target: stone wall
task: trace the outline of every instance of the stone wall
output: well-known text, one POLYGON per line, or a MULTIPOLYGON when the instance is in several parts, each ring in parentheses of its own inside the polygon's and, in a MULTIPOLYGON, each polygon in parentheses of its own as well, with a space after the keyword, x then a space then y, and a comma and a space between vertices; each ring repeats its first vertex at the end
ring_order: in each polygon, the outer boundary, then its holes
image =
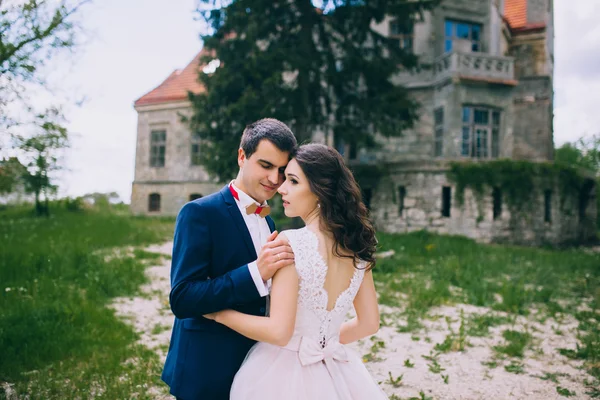
POLYGON ((514 106, 515 113, 514 128, 514 137, 515 141, 513 159, 538 160, 553 160, 554 156, 553 129, 553 104, 551 94, 551 80, 540 76, 540 78, 521 79, 518 89, 521 93, 515 97, 514 106), (529 90, 523 90, 524 87, 532 88, 529 90))
POLYGON ((410 93, 413 99, 419 103, 420 107, 418 112, 419 118, 415 123, 414 127, 403 132, 402 136, 393 138, 380 138, 381 147, 377 150, 368 152, 375 158, 383 161, 416 160, 429 159, 433 156, 434 134, 433 118, 434 100, 434 92, 433 88, 414 89, 410 93))
POLYGON ((547 17, 549 5, 548 2, 552 0, 527 0, 527 22, 532 23, 545 22, 547 17))
POLYGON ((509 208, 506 195, 502 193, 501 214, 494 219, 492 188, 487 188, 481 202, 477 201, 472 192, 466 188, 462 206, 457 202, 455 185, 447 176, 448 168, 441 163, 427 165, 409 164, 400 164, 390 165, 389 172, 372 186, 371 215, 378 230, 393 233, 403 233, 421 230, 426 230, 442 234, 463 235, 485 243, 511 243, 527 245, 560 244, 589 241, 595 237, 596 221, 595 216, 597 211, 594 194, 589 195, 585 209, 580 210, 580 193, 561 193, 561 189, 556 184, 550 187, 540 184, 535 188, 534 201, 513 213, 509 208), (450 217, 442 216, 443 187, 450 187, 450 217), (546 221, 545 190, 551 190, 549 215, 550 219, 546 221), (403 208, 400 203, 400 187, 404 187, 405 193, 403 208))
POLYGON ((551 76, 553 72, 553 62, 550 56, 549 42, 545 31, 538 31, 540 32, 524 33, 513 36, 509 51, 510 56, 515 57, 515 73, 517 80, 522 77, 537 76, 551 76))
POLYGON ((203 197, 221 189, 224 185, 212 183, 188 182, 166 182, 138 183, 134 182, 132 186, 131 209, 132 213, 136 215, 150 215, 175 216, 183 206, 183 205, 189 201, 191 195, 200 195, 203 197), (149 196, 154 193, 160 194, 160 211, 149 212, 149 196))
POLYGON ((134 214, 155 215, 176 215, 180 209, 189 199, 191 194, 207 195, 221 189, 222 185, 215 183, 201 166, 191 164, 191 133, 188 126, 181 121, 182 116, 191 114, 191 108, 189 102, 174 103, 151 106, 143 106, 138 108, 138 124, 135 171, 134 181, 132 186, 131 209, 134 214), (166 136, 165 163, 164 167, 150 167, 150 139, 152 130, 166 130, 166 136), (157 212, 149 212, 149 195, 157 192, 161 197, 161 209, 157 212))
POLYGON ((181 121, 182 115, 189 115, 192 111, 188 102, 176 104, 144 107, 138 110, 138 124, 135 171, 134 181, 142 183, 161 181, 189 181, 209 182, 209 176, 202 167, 191 163, 191 134, 188 126, 181 121), (150 167, 150 138, 152 130, 166 130, 166 144, 165 167, 150 167))

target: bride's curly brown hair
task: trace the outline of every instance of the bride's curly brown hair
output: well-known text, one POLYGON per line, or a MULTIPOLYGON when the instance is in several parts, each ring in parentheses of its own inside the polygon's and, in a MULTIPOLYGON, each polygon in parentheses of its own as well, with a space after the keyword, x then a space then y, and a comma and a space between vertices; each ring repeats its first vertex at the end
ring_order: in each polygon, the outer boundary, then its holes
POLYGON ((361 260, 366 261, 368 266, 367 270, 372 269, 376 264, 375 255, 377 243, 374 227, 368 217, 368 211, 362 200, 361 191, 352 173, 346 165, 341 155, 333 148, 320 144, 306 144, 299 147, 293 157, 298 163, 307 178, 311 190, 317 197, 320 205, 321 229, 331 232, 334 237, 334 254, 340 257, 352 258, 355 265, 361 260))

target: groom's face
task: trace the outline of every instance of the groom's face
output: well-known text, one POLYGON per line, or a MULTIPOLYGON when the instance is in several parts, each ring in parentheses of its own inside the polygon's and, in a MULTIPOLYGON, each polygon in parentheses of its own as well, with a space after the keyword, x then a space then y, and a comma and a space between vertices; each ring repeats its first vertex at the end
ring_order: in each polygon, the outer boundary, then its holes
POLYGON ((248 158, 240 147, 238 151, 238 164, 240 167, 237 183, 241 186, 240 189, 260 203, 270 199, 274 196, 278 189, 284 181, 284 172, 289 160, 289 153, 280 150, 272 143, 269 140, 263 139, 259 143, 255 152, 248 158))

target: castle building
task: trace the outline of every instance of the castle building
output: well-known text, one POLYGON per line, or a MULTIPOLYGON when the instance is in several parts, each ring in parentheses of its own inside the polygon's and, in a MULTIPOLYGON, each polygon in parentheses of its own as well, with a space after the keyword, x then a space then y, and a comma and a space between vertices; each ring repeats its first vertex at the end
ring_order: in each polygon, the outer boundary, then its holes
MULTIPOLYGON (((520 210, 507 206, 507 194, 494 187, 486 188, 482 196, 476 196, 467 189, 460 204, 456 200, 456 182, 448 175, 452 162, 483 163, 503 159, 543 162, 553 161, 553 90, 554 44, 553 0, 445 0, 412 26, 403 26, 389 18, 373 26, 375 30, 396 40, 399 46, 419 56, 420 68, 396 74, 396 82, 406 87, 421 106, 415 127, 398 138, 379 139, 382 145, 375 150, 358 149, 339 141, 328 139, 346 158, 351 165, 376 165, 381 174, 360 181, 364 197, 377 228, 389 232, 406 232, 423 229, 441 233, 465 235, 486 242, 505 242, 529 244, 556 244, 585 241, 596 235, 595 181, 591 178, 575 193, 553 182, 540 182, 539 187, 532 189, 535 206, 520 210)), ((198 141, 181 121, 181 116, 192 112, 186 91, 200 92, 204 89, 197 83, 198 61, 197 56, 184 70, 174 72, 162 84, 135 102, 138 119, 136 163, 131 202, 133 213, 175 215, 185 202, 218 190, 222 186, 211 181, 196 159, 199 150, 198 141)), ((325 140, 322 135, 316 135, 314 140, 325 140)))

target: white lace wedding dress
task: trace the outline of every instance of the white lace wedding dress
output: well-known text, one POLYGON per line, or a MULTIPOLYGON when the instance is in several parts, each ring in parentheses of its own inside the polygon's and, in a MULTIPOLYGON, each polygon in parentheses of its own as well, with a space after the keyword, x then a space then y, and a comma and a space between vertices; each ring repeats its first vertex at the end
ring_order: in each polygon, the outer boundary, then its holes
POLYGON ((257 343, 249 352, 232 385, 230 399, 235 400, 295 400, 366 400, 387 399, 387 397, 372 378, 358 355, 339 342, 340 327, 344 321, 362 282, 364 271, 356 268, 349 286, 337 299, 332 310, 327 312, 328 293, 323 288, 328 267, 319 252, 317 235, 305 228, 285 232, 295 255, 296 268, 299 278, 299 293, 294 335, 288 345, 281 347, 261 342, 257 343))

